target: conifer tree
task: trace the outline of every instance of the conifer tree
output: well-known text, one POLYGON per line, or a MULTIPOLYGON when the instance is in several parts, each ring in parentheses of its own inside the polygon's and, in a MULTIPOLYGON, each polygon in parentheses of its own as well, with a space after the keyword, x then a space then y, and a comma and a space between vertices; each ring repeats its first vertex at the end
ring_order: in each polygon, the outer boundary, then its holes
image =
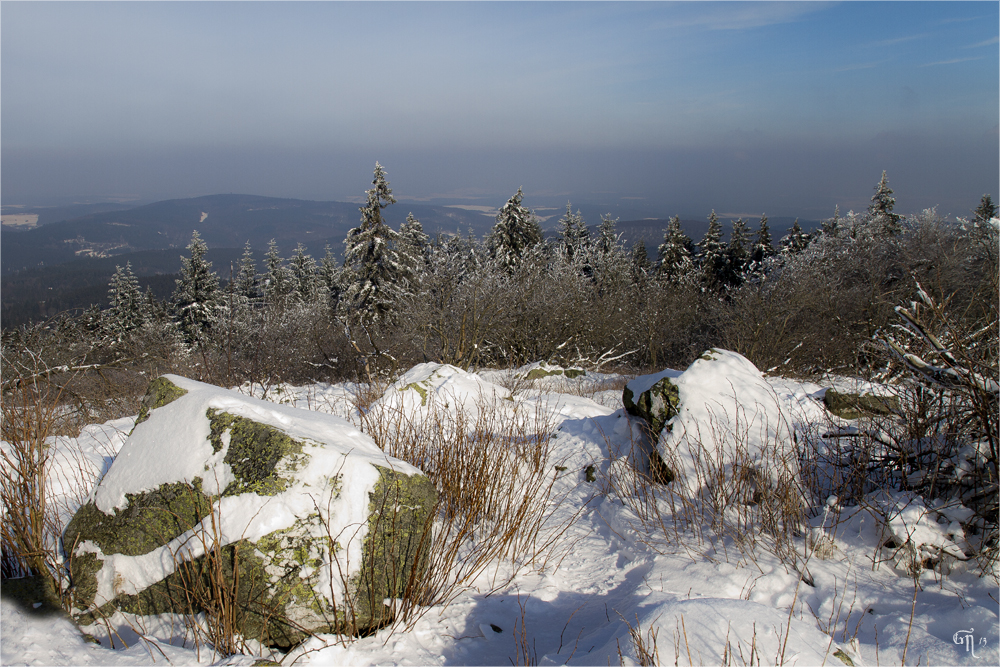
POLYGON ((833 217, 822 222, 822 233, 824 236, 833 237, 837 236, 840 224, 840 220, 839 205, 835 205, 835 209, 833 217))
POLYGON ((343 297, 357 316, 367 323, 391 318, 395 304, 406 294, 406 287, 411 275, 410 269, 401 261, 396 249, 400 236, 385 223, 382 213, 384 208, 395 202, 383 168, 376 162, 372 188, 366 191, 367 203, 361 209, 361 225, 351 230, 345 240, 345 266, 351 274, 343 297))
POLYGON ((994 203, 990 194, 984 194, 981 199, 979 206, 974 211, 974 221, 978 223, 985 223, 998 216, 998 207, 994 203))
POLYGON ((291 293, 294 299, 300 303, 311 303, 317 299, 319 287, 315 261, 310 255, 305 253, 305 247, 299 242, 289 263, 289 267, 292 283, 292 289, 291 293))
POLYGON ((644 242, 640 239, 634 243, 631 254, 631 268, 634 282, 640 282, 652 273, 653 266, 649 259, 647 249, 644 242))
POLYGON ((107 313, 110 331, 114 336, 119 337, 141 327, 148 322, 150 315, 146 298, 140 290, 138 280, 131 270, 130 262, 126 262, 126 267, 116 266, 116 271, 110 280, 108 293, 110 307, 107 313))
POLYGON ((512 269, 520 263, 524 254, 543 240, 541 227, 530 211, 521 205, 523 194, 520 187, 517 192, 500 210, 490 236, 490 246, 494 258, 501 267, 508 270, 512 269))
POLYGON ((284 265, 284 261, 278 253, 276 241, 272 239, 268 246, 268 252, 265 258, 265 272, 263 276, 263 294, 265 302, 269 305, 284 305, 294 292, 294 282, 291 272, 288 267, 284 265))
POLYGON ((620 246, 620 241, 616 230, 617 218, 612 218, 610 212, 602 217, 602 221, 598 229, 598 235, 595 245, 597 251, 601 254, 607 254, 617 250, 620 246))
POLYGON ((342 270, 337 266, 337 262, 330 245, 326 245, 325 250, 325 254, 320 263, 319 272, 319 279, 321 291, 325 292, 327 301, 332 308, 336 310, 342 291, 342 270))
POLYGON ((408 267, 412 276, 411 291, 416 291, 420 281, 420 277, 427 268, 430 247, 428 235, 423 230, 421 223, 409 212, 405 221, 400 227, 398 249, 401 262, 408 267))
POLYGON ((574 214, 568 201, 566 213, 560 220, 558 224, 559 243, 561 251, 567 262, 571 263, 582 254, 589 245, 590 238, 589 231, 579 211, 574 214))
POLYGON ((726 264, 725 249, 722 243, 722 228, 714 209, 709 217, 709 226, 702 241, 698 243, 697 262, 700 269, 703 284, 707 287, 715 287, 723 280, 726 264))
POLYGON ((751 263, 756 267, 760 267, 766 259, 774 255, 775 252, 766 214, 762 214, 759 225, 759 227, 751 254, 751 263))
POLYGON ((668 222, 663 241, 658 249, 657 269, 659 274, 669 279, 676 279, 690 272, 693 267, 692 255, 694 247, 692 241, 682 230, 679 216, 674 215, 668 222))
POLYGON ((192 344, 200 341, 203 334, 210 327, 217 314, 221 299, 218 276, 211 269, 211 263, 205 260, 207 247, 196 230, 187 249, 191 254, 190 258, 181 257, 182 265, 180 279, 176 280, 176 287, 171 299, 173 311, 187 342, 192 344))
POLYGON ((790 228, 789 234, 782 238, 780 243, 783 253, 788 254, 794 254, 802 251, 807 247, 811 239, 810 235, 804 232, 801 227, 797 218, 796 218, 791 229, 790 228))
POLYGON ((256 304, 260 297, 256 266, 249 240, 245 244, 244 252, 239 262, 237 274, 235 278, 235 292, 238 299, 244 304, 256 304))
POLYGON ((738 218, 732 222, 732 229, 729 242, 726 249, 726 260, 725 281, 728 285, 737 287, 743 283, 745 273, 749 265, 751 251, 746 224, 742 218, 738 218))
POLYGON ((900 215, 893 213, 895 200, 892 196, 893 192, 889 187, 886 174, 884 170, 881 179, 872 198, 868 211, 869 222, 876 237, 884 237, 897 235, 902 231, 900 215))

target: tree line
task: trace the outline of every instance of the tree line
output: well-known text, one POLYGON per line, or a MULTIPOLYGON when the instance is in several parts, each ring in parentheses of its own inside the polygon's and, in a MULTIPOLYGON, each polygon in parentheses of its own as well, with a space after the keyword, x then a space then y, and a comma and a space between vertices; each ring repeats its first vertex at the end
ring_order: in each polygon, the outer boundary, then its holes
POLYGON ((896 322, 894 308, 913 298, 916 280, 934 288, 968 319, 996 320, 996 207, 986 194, 968 220, 946 221, 932 209, 907 218, 894 212, 895 200, 884 172, 866 212, 834 215, 808 234, 797 224, 775 244, 765 214, 757 221, 733 220, 726 242, 722 224, 713 210, 705 236, 696 242, 683 233, 678 216, 670 218, 655 257, 650 258, 642 241, 626 249, 609 214, 593 229, 569 203, 552 239, 547 240, 519 190, 500 209, 491 232, 483 239, 457 233, 428 236, 412 213, 397 231, 388 226, 382 212, 395 201, 385 170, 377 162, 358 225, 347 234, 342 264, 329 249, 318 261, 300 245, 285 259, 272 240, 260 267, 249 244, 224 282, 205 258, 207 247, 195 231, 171 299, 160 301, 141 291, 128 263, 110 279, 107 307, 4 333, 5 363, 35 364, 24 351, 44 347, 47 365, 110 365, 155 373, 169 370, 227 385, 373 378, 427 360, 463 366, 510 366, 541 359, 557 363, 640 369, 684 366, 709 346, 721 346, 740 352, 762 368, 792 373, 855 372, 870 366, 878 355, 873 339, 896 322))

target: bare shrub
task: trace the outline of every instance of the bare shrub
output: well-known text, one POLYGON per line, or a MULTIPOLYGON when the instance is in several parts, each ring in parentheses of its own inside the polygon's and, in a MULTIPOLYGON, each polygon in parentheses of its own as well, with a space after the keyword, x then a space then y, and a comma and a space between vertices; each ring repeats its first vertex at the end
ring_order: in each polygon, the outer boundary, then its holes
POLYGON ((47 485, 51 455, 48 439, 56 424, 61 390, 43 381, 14 383, 2 396, 2 443, 0 447, 0 499, 4 511, 1 525, 3 577, 31 576, 41 577, 50 595, 59 603, 67 583, 65 570, 62 563, 58 514, 49 502, 47 485))
POLYGON ((528 412, 485 396, 475 405, 453 411, 434 402, 426 410, 411 414, 379 404, 361 414, 362 427, 386 453, 422 469, 438 490, 438 499, 434 514, 433 539, 426 571, 397 612, 399 618, 411 623, 422 613, 420 608, 450 602, 470 583, 504 559, 515 564, 508 576, 490 582, 495 591, 503 586, 523 567, 544 567, 553 555, 558 540, 573 518, 554 523, 551 518, 560 501, 553 497, 555 478, 548 448, 552 430, 543 408, 528 412))

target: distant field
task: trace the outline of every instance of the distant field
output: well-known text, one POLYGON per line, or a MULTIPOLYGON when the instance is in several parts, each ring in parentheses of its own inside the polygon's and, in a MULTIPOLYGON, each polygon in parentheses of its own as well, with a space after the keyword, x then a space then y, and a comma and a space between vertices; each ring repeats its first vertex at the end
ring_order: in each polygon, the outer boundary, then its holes
POLYGON ((7 227, 32 228, 37 227, 39 214, 9 214, 0 216, 0 224, 7 227))

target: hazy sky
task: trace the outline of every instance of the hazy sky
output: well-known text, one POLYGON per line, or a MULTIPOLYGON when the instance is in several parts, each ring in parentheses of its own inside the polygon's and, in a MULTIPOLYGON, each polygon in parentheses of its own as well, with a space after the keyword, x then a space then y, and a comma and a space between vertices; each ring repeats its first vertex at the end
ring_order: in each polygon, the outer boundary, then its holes
POLYGON ((940 213, 966 215, 984 192, 999 196, 1000 6, 997 2, 558 3, 18 2, 0 2, 0 180, 3 204, 131 196, 147 200, 230 192, 318 199, 355 199, 369 186, 374 162, 381 161, 399 198, 468 197, 470 202, 500 203, 522 185, 526 204, 632 202, 659 214, 705 215, 709 210, 820 217, 866 206, 884 168, 903 213, 937 205, 940 213))

